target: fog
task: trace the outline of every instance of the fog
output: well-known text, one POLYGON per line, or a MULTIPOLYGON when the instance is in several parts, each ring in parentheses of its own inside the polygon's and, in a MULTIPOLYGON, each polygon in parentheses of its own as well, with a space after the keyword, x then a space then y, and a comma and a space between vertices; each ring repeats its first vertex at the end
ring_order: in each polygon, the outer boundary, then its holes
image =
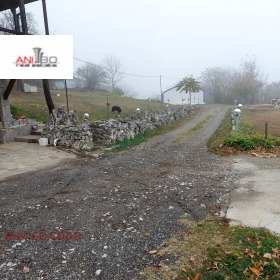
MULTIPOLYGON (((260 70, 267 75, 267 82, 279 81, 280 47, 280 0, 150 0, 82 0, 78 1, 56 0, 47 0, 47 7, 50 33, 60 35, 69 34, 74 36, 74 57, 99 65, 106 55, 111 54, 120 59, 124 72, 130 75, 124 75, 120 85, 130 89, 141 98, 154 97, 160 93, 160 74, 162 77, 162 90, 168 89, 185 76, 192 75, 197 79, 207 67, 224 66, 238 67, 242 59, 255 57, 260 70), (148 76, 154 77, 137 77, 131 75, 148 76)), ((28 11, 32 12, 38 21, 40 32, 44 33, 41 1, 26 5, 28 11)), ((81 66, 78 62, 74 60, 74 67, 81 66)), ((183 94, 178 94, 179 101, 183 94)))

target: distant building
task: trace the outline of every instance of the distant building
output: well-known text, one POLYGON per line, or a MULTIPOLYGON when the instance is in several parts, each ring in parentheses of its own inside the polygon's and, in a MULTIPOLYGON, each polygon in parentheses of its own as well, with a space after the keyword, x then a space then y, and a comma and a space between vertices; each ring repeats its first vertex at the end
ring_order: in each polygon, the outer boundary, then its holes
MULTIPOLYGON (((176 104, 183 104, 187 105, 190 104, 190 94, 188 93, 176 91, 176 88, 173 89, 169 91, 164 94, 164 101, 165 103, 176 104), (169 99, 169 103, 168 101, 169 99)), ((205 104, 205 96, 203 91, 198 91, 200 92, 192 93, 191 94, 191 103, 192 105, 199 104, 205 104)))
MULTIPOLYGON (((78 88, 85 88, 86 82, 85 80, 74 76, 73 79, 68 79, 66 80, 67 86, 67 88, 73 88, 71 89, 78 88)), ((65 87, 65 80, 54 80, 53 83, 52 88, 55 89, 64 89, 65 87)))

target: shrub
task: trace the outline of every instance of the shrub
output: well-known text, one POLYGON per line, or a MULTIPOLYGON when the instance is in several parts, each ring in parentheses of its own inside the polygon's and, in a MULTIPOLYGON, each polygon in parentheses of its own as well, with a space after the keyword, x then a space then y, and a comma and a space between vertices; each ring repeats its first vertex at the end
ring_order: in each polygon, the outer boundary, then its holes
POLYGON ((238 149, 247 150, 253 149, 255 148, 255 144, 250 138, 238 135, 237 136, 233 135, 230 135, 225 139, 223 144, 226 146, 233 147, 238 149))

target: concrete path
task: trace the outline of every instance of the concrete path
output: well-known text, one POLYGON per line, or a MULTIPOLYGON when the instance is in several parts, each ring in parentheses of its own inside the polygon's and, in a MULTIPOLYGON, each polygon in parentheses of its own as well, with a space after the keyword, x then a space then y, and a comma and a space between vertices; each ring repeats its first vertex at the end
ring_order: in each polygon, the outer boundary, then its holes
POLYGON ((63 162, 76 159, 78 156, 62 151, 57 148, 53 147, 45 147, 41 146, 37 143, 33 143, 13 142, 14 143, 0 144, 0 182, 12 177, 25 173, 30 172, 35 172, 38 170, 47 169, 58 165, 63 162))
POLYGON ((237 183, 237 188, 231 195, 231 201, 226 216, 230 220, 232 225, 239 225, 239 224, 251 227, 264 227, 275 233, 280 234, 280 158, 263 158, 253 157, 249 155, 243 155, 241 156, 233 157, 234 165, 235 170, 244 174, 237 183))

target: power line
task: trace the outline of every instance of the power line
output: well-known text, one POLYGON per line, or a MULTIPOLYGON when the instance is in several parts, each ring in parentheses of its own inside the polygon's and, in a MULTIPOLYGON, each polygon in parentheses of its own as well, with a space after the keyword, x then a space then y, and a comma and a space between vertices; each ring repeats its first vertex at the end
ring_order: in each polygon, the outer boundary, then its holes
POLYGON ((168 79, 177 79, 175 80, 179 79, 181 79, 183 78, 173 77, 162 76, 164 75, 161 76, 168 79))
MULTIPOLYGON (((115 72, 125 75, 137 77, 146 78, 160 78, 160 75, 144 75, 134 74, 118 71, 115 72)), ((109 69, 103 66, 98 65, 85 61, 81 59, 79 59, 75 57, 73 57, 73 59, 84 63, 90 65, 95 66, 93 67, 98 67, 106 70, 110 70, 109 69)), ((161 76, 168 79, 180 79, 182 78, 177 78, 173 77, 161 76)))
MULTIPOLYGON (((159 74, 158 76, 153 76, 141 75, 126 73, 127 72, 115 71, 118 73, 125 75, 137 77, 148 78, 159 78, 159 74)), ((109 69, 103 66, 98 65, 82 60, 75 57, 73 57, 73 59, 87 64, 97 67, 107 70, 109 70, 109 69)))

